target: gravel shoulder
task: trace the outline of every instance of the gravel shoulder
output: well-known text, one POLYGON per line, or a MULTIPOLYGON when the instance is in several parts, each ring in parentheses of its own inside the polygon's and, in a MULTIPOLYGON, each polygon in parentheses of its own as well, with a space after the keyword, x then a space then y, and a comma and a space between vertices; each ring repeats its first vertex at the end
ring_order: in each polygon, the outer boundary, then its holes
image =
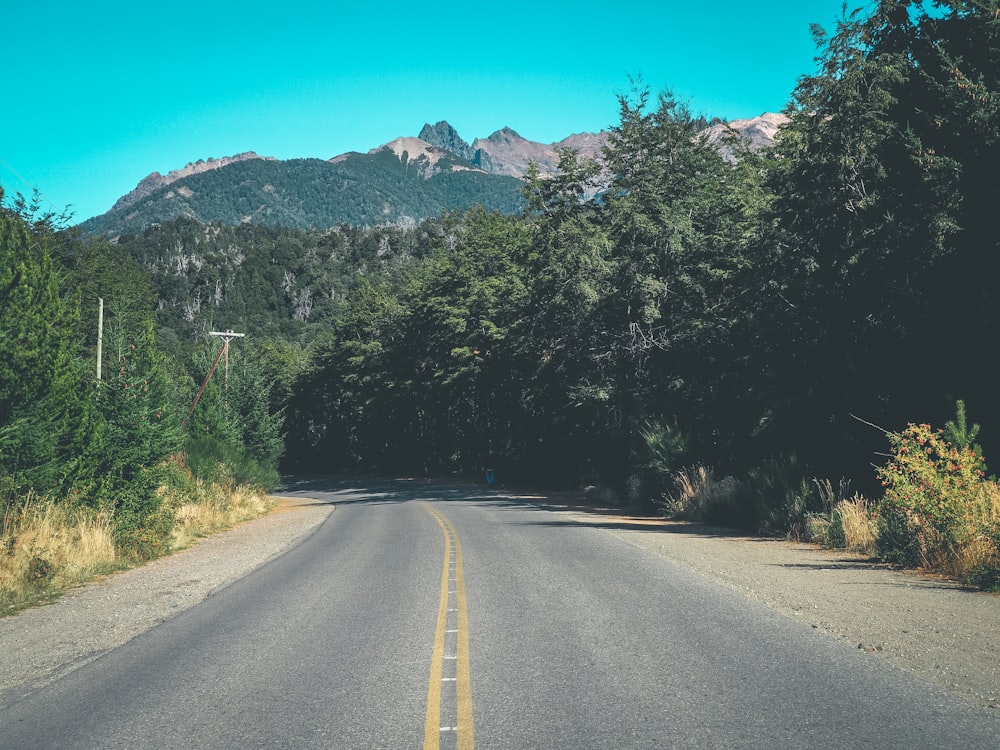
MULTIPOLYGON (((656 519, 617 515, 535 499, 531 500, 565 515, 572 522, 599 527, 629 543, 709 577, 792 618, 824 632, 1000 716, 1000 596, 967 591, 948 581, 876 565, 858 556, 799 543, 731 534, 724 530, 656 519)), ((0 619, 0 701, 42 687, 215 593, 295 544, 334 512, 334 505, 301 497, 282 498, 272 514, 203 540, 185 551, 77 588, 53 603, 0 619)))
POLYGON ((280 498, 275 509, 268 515, 202 540, 189 548, 139 567, 98 579, 69 592, 53 602, 0 619, 0 702, 48 684, 208 597, 283 552, 312 531, 335 510, 333 505, 303 498, 280 498))

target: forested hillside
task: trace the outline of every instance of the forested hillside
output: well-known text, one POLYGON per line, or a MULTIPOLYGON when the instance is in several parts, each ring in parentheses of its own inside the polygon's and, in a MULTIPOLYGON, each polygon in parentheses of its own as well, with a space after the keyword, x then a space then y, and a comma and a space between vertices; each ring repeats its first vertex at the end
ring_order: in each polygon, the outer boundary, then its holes
POLYGON ((229 164, 223 168, 197 173, 160 188, 137 201, 81 223, 80 230, 88 234, 113 237, 123 232, 139 232, 150 225, 184 217, 200 221, 234 225, 249 223, 300 229, 333 227, 343 223, 359 226, 413 223, 439 214, 443 209, 462 209, 481 204, 510 214, 521 210, 520 180, 466 168, 452 170, 444 163, 440 172, 430 176, 385 150, 369 154, 351 153, 338 160, 300 159, 285 161, 250 159, 229 164))
MULTIPOLYGON (((829 37, 817 30, 818 70, 799 80, 774 148, 762 153, 732 145, 736 159, 725 159, 701 129, 703 122, 671 95, 638 87, 622 97, 601 166, 564 151, 557 176, 529 175, 519 214, 471 208, 405 227, 302 229, 171 221, 108 245, 36 229, 6 210, 3 252, 35 263, 30 304, 5 292, 5 311, 32 309, 33 333, 8 311, 1 330, 6 342, 45 341, 36 357, 5 343, 0 455, 15 483, 68 493, 98 471, 86 431, 119 416, 80 368, 79 340, 92 341, 70 289, 82 290, 85 307, 99 294, 119 302, 124 336, 109 371, 150 382, 148 417, 171 397, 170 427, 149 432, 158 441, 141 463, 150 471, 185 439, 215 434, 267 464, 275 447, 250 448, 253 425, 284 418, 284 468, 299 471, 354 471, 478 476, 489 467, 503 480, 563 487, 603 486, 624 500, 678 503, 678 472, 698 464, 739 489, 707 502, 710 519, 775 532, 801 529, 850 494, 815 491, 850 482, 873 499, 866 512, 882 527, 882 555, 912 561, 979 540, 987 569, 1000 565, 1000 490, 985 479, 986 459, 1000 451, 1000 404, 992 375, 992 343, 1000 316, 997 285, 1000 241, 991 216, 1000 196, 1000 25, 997 2, 898 3, 885 0, 868 15, 849 15, 829 37), (217 409, 242 409, 240 437, 209 425, 180 431, 181 410, 217 345, 206 332, 226 328, 252 334, 240 345, 254 398, 239 406, 218 396, 217 409), (60 293, 44 247, 69 274, 60 293), (966 423, 965 403, 984 429, 966 423)), ((100 485, 85 482, 83 497, 100 497, 100 485)))
POLYGON ((155 314, 161 339, 168 343, 189 342, 208 331, 231 326, 258 336, 307 341, 334 323, 359 279, 371 277, 386 283, 397 283, 439 244, 436 239, 454 219, 433 219, 408 228, 391 226, 364 229, 343 225, 328 231, 285 229, 252 224, 231 226, 178 219, 120 239, 115 246, 135 260, 152 279, 156 293, 155 314))

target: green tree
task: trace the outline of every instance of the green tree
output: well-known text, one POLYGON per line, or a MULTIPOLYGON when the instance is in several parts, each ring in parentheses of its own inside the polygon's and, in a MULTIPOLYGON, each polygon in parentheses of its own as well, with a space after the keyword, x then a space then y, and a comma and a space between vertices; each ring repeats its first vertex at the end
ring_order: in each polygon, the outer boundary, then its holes
POLYGON ((151 320, 134 327, 129 326, 127 318, 118 318, 107 333, 107 374, 98 385, 96 402, 104 423, 103 439, 90 448, 89 455, 95 456, 97 468, 89 495, 96 504, 114 514, 119 544, 140 557, 154 556, 163 550, 172 525, 174 509, 165 507, 156 489, 168 478, 167 458, 181 448, 180 416, 163 356, 156 349, 151 320))
POLYGON ((579 159, 573 152, 563 151, 557 174, 543 177, 534 171, 529 173, 526 192, 529 209, 526 219, 534 227, 525 264, 526 300, 513 330, 522 390, 514 437, 518 470, 533 480, 560 485, 575 484, 590 477, 610 454, 608 439, 619 427, 605 339, 606 321, 602 319, 602 301, 613 292, 612 245, 600 221, 601 208, 592 196, 603 175, 595 163, 579 159))
POLYGON ((902 2, 883 0, 867 16, 857 12, 841 18, 833 35, 814 30, 820 51, 817 73, 801 78, 788 112, 792 120, 781 134, 771 187, 776 195, 773 218, 776 229, 759 248, 760 316, 754 348, 768 377, 759 392, 772 443, 795 441, 811 461, 856 446, 858 459, 877 449, 875 436, 863 443, 847 415, 855 412, 882 423, 903 423, 917 413, 945 416, 953 403, 952 393, 973 394, 988 415, 997 414, 999 405, 982 354, 1000 313, 992 285, 1000 255, 988 208, 1000 197, 993 175, 998 168, 1000 36, 996 2, 902 2))
POLYGON ((272 381, 267 377, 262 354, 256 352, 254 347, 248 345, 239 348, 230 356, 230 376, 228 385, 225 389, 225 403, 228 419, 233 423, 240 450, 254 469, 254 482, 270 490, 279 483, 278 465, 284 449, 282 430, 284 422, 283 410, 275 410, 272 405, 272 381))
POLYGON ((525 289, 523 261, 527 245, 527 229, 521 220, 475 208, 462 216, 445 242, 412 277, 399 296, 403 311, 397 320, 396 333, 386 358, 391 385, 395 390, 397 433, 409 436, 404 455, 418 457, 423 470, 471 471, 480 469, 507 452, 507 433, 518 402, 516 379, 512 376, 516 352, 511 339, 511 327, 522 312, 525 289))
POLYGON ((320 471, 350 470, 364 465, 373 470, 382 466, 386 454, 387 422, 391 416, 385 377, 384 354, 400 310, 399 302, 386 285, 364 277, 349 296, 342 313, 331 332, 315 343, 310 365, 306 366, 297 379, 288 411, 289 433, 287 446, 294 467, 320 471))
POLYGON ((49 251, 51 233, 47 228, 33 229, 13 212, 0 207, 0 468, 4 474, 12 475, 18 484, 41 491, 65 490, 78 478, 83 450, 100 428, 92 416, 72 334, 77 320, 77 307, 62 299, 49 251))
POLYGON ((639 84, 631 96, 620 96, 620 123, 611 130, 605 158, 613 179, 604 199, 602 223, 613 248, 611 283, 601 301, 602 355, 608 360, 614 391, 611 400, 620 415, 623 433, 622 460, 634 463, 636 451, 644 451, 639 428, 648 420, 678 423, 682 431, 705 442, 720 431, 732 428, 717 421, 731 419, 717 407, 719 382, 730 369, 733 327, 740 318, 742 301, 737 282, 746 267, 748 243, 757 233, 762 199, 749 190, 763 191, 746 164, 727 162, 705 135, 704 122, 667 91, 651 100, 649 90, 639 84))

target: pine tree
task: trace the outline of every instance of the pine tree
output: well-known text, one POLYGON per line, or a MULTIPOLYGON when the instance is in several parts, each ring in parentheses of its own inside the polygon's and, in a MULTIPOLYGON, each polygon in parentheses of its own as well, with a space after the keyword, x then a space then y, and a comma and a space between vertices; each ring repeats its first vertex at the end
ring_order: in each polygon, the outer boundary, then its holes
POLYGON ((20 217, 0 207, 0 472, 13 476, 18 485, 44 491, 68 488, 78 477, 83 450, 99 429, 92 415, 77 354, 78 348, 72 336, 78 315, 76 307, 61 298, 48 247, 49 232, 33 231, 20 217))

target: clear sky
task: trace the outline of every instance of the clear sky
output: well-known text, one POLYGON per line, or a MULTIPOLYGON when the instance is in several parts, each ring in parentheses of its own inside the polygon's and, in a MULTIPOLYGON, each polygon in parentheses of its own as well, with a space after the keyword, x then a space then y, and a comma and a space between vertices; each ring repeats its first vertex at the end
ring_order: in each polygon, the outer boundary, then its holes
POLYGON ((531 140, 551 143, 577 132, 602 130, 617 122, 617 95, 629 91, 629 78, 638 76, 655 91, 670 89, 698 114, 735 119, 783 109, 799 76, 814 72, 815 47, 809 24, 834 29, 843 0, 712 1, 514 0, 487 3, 309 0, 260 3, 211 0, 152 3, 117 0, 7 1, 0 17, 0 54, 4 70, 0 101, 0 184, 10 193, 40 190, 51 209, 70 206, 77 222, 103 212, 153 170, 165 173, 193 161, 251 151, 278 158, 331 157, 349 151, 366 151, 400 136, 416 136, 423 125, 447 119, 469 143, 507 125, 531 140))

